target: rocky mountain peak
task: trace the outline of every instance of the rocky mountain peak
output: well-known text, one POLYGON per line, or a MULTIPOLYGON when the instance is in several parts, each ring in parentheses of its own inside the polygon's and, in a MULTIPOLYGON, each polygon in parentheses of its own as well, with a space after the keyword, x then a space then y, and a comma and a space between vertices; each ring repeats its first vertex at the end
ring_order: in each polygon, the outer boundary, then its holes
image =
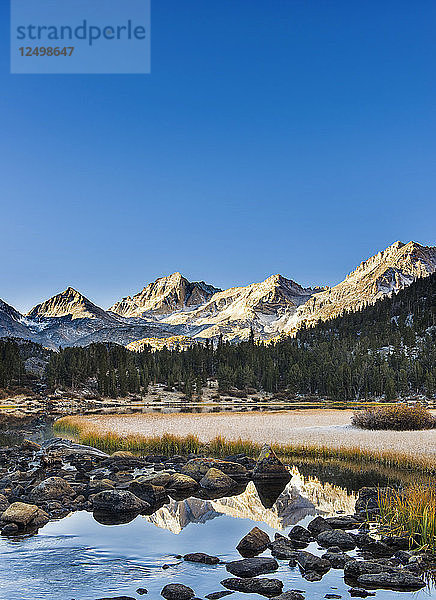
POLYGON ((27 315, 29 319, 52 318, 71 316, 72 319, 82 319, 86 318, 95 319, 108 319, 109 315, 72 287, 68 287, 67 289, 32 308, 27 315))
POLYGON ((133 296, 128 296, 113 305, 109 310, 114 313, 124 317, 140 317, 147 313, 168 314, 178 310, 182 310, 198 306, 208 301, 211 296, 220 290, 211 285, 207 284, 203 281, 197 282, 191 282, 187 279, 178 271, 173 274, 159 278, 145 286, 142 290, 133 296))

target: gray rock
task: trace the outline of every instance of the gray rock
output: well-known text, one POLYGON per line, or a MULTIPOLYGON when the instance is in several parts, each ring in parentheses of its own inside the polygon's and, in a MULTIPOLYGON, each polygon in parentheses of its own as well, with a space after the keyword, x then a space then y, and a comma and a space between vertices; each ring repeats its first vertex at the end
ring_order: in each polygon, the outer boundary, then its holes
POLYGON ((33 488, 29 496, 31 501, 36 502, 43 502, 49 500, 57 500, 66 497, 70 497, 75 495, 75 491, 66 480, 60 477, 49 477, 33 488))
POLYGON ((350 588, 348 591, 352 597, 356 597, 365 598, 369 596, 374 596, 377 594, 374 592, 369 592, 366 590, 358 588, 350 588))
POLYGON ((285 592, 284 592, 278 596, 277 596, 272 600, 305 600, 305 598, 303 594, 295 590, 290 590, 285 592))
POLYGON ((184 492, 189 493, 194 491, 198 489, 199 485, 197 481, 191 477, 185 474, 179 473, 173 473, 171 477, 170 481, 166 487, 177 492, 184 492))
POLYGON ((347 550, 353 550, 356 546, 356 542, 354 538, 349 534, 340 529, 333 529, 331 530, 326 530, 320 533, 316 538, 318 543, 323 547, 327 548, 331 546, 337 546, 342 549, 347 550))
POLYGON ((128 489, 135 495, 148 503, 151 507, 155 507, 157 505, 161 505, 169 501, 169 499, 164 487, 151 484, 142 477, 139 477, 131 481, 128 489))
POLYGON ((224 591, 215 592, 208 594, 204 596, 209 600, 220 600, 221 598, 234 593, 235 592, 231 591, 226 590, 224 591))
POLYGON ((331 566, 330 562, 323 558, 316 556, 309 552, 305 551, 298 551, 297 561, 301 568, 304 572, 308 572, 325 573, 330 570, 331 566))
POLYGON ((357 579, 357 582, 359 586, 375 589, 388 589, 402 591, 414 591, 423 588, 426 584, 423 579, 406 572, 396 571, 398 572, 391 573, 385 572, 360 575, 357 579))
POLYGON ((292 541, 301 546, 302 545, 303 547, 309 544, 309 542, 313 539, 310 531, 299 525, 295 525, 289 532, 288 536, 292 541))
POLYGON ((327 523, 334 529, 354 529, 358 527, 362 524, 362 521, 355 518, 355 517, 347 515, 348 516, 339 516, 331 517, 326 519, 327 523))
POLYGON ((277 562, 274 558, 260 557, 262 558, 247 558, 227 563, 226 570, 237 577, 248 578, 252 578, 264 574, 270 573, 278 569, 279 566, 277 562))
POLYGON ((332 568, 337 569, 344 569, 347 562, 348 562, 354 559, 345 553, 341 552, 328 552, 323 554, 321 558, 325 559, 330 563, 332 568))
POLYGON ((166 600, 190 600, 195 597, 195 593, 191 588, 181 584, 173 583, 175 584, 168 584, 162 589, 161 594, 166 600))
POLYGON ((291 477, 288 470, 278 458, 275 454, 270 445, 265 444, 262 449, 253 471, 253 480, 282 480, 289 481, 291 477))
POLYGON ((295 559, 297 555, 297 552, 295 547, 291 540, 288 539, 283 536, 279 536, 270 544, 271 552, 272 556, 279 559, 295 559))
POLYGON ((238 578, 229 578, 221 581, 221 585, 229 589, 246 593, 255 593, 270 598, 278 596, 282 593, 283 586, 283 582, 277 579, 257 578, 238 578))
POLYGON ((241 539, 237 547, 238 552, 244 557, 253 557, 259 554, 265 550, 270 543, 270 539, 268 535, 258 527, 254 527, 252 530, 241 539))
POLYGON ((215 565, 221 561, 218 557, 209 555, 208 554, 197 552, 199 553, 192 553, 184 555, 184 560, 189 562, 204 563, 202 564, 215 565))
POLYGON ((248 477, 248 471, 242 464, 211 458, 196 458, 187 462, 182 469, 182 474, 189 476, 198 482, 205 476, 209 469, 213 468, 218 470, 235 480, 246 480, 248 477))
POLYGON ((218 469, 214 468, 210 468, 199 482, 201 487, 207 490, 212 491, 217 491, 230 490, 234 488, 238 485, 236 481, 223 472, 218 469))
POLYGON ((312 534, 315 537, 320 533, 323 531, 332 529, 332 526, 322 517, 321 516, 317 516, 308 524, 307 528, 312 534))
POLYGON ((353 560, 347 562, 344 567, 344 576, 356 579, 361 575, 366 574, 376 574, 380 573, 385 572, 390 568, 376 561, 365 561, 353 559, 353 560))
POLYGON ((150 507, 148 503, 142 500, 127 490, 117 490, 107 490, 100 492, 93 497, 93 509, 97 511, 103 511, 115 513, 139 513, 147 511, 150 507))

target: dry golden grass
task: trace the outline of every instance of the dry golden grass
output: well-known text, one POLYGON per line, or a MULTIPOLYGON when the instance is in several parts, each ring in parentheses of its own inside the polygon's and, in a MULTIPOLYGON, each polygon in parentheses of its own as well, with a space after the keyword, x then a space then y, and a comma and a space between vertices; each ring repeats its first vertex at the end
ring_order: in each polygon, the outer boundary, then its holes
POLYGON ((62 418, 54 424, 57 431, 76 434, 83 443, 88 443, 109 451, 121 448, 137 451, 180 452, 201 452, 206 450, 212 454, 222 455, 240 452, 256 454, 263 443, 271 443, 282 456, 309 456, 321 458, 341 458, 371 462, 392 466, 415 468, 432 473, 436 473, 436 431, 399 432, 395 431, 368 431, 356 429, 350 426, 351 411, 323 410, 302 410, 261 413, 196 413, 76 416, 62 418))

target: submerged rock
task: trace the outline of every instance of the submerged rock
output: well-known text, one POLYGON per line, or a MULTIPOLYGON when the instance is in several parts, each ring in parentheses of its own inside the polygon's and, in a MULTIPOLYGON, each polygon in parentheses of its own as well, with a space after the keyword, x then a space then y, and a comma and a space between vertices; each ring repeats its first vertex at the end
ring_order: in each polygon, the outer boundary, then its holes
POLYGON ((357 579, 358 586, 380 589, 388 589, 402 591, 414 591, 423 588, 426 584, 423 579, 410 574, 405 571, 399 571, 390 573, 384 572, 360 575, 357 579))
POLYGON ((258 527, 254 527, 251 531, 242 538, 236 548, 240 554, 244 557, 253 557, 262 552, 267 548, 270 543, 270 539, 268 535, 258 527))
POLYGON ((278 569, 279 566, 277 562, 274 558, 269 558, 266 557, 262 558, 248 558, 227 563, 226 570, 237 577, 248 578, 252 578, 264 574, 270 573, 278 569))
POLYGON ((342 549, 347 550, 353 550, 356 546, 356 541, 351 535, 340 529, 324 530, 319 534, 316 539, 320 546, 327 548, 331 546, 337 546, 342 549))
POLYGON ((253 479, 256 480, 275 479, 286 480, 290 481, 291 477, 289 471, 278 458, 269 444, 265 444, 262 449, 253 471, 253 479))
POLYGON ((221 585, 229 589, 246 593, 255 593, 270 598, 280 595, 283 588, 283 582, 277 579, 259 578, 229 578, 221 581, 221 585))
POLYGON ((161 594, 166 600, 190 600, 195 597, 195 593, 190 587, 180 584, 175 583, 173 584, 168 584, 162 589, 161 594))
POLYGON ((273 600, 305 600, 305 598, 302 593, 296 590, 290 590, 285 592, 284 592, 278 596, 274 597, 273 600))
POLYGON ((366 590, 359 588, 350 588, 348 591, 352 597, 356 597, 365 598, 369 596, 374 596, 377 594, 374 592, 370 592, 366 590))
POLYGON ((218 557, 209 555, 204 553, 199 552, 197 553, 192 553, 184 555, 184 560, 189 562, 204 563, 202 564, 215 565, 221 562, 218 557))
POLYGON ((330 570, 331 566, 330 562, 328 560, 319 557, 309 552, 303 551, 299 551, 296 559, 301 568, 304 572, 308 572, 325 573, 330 570))

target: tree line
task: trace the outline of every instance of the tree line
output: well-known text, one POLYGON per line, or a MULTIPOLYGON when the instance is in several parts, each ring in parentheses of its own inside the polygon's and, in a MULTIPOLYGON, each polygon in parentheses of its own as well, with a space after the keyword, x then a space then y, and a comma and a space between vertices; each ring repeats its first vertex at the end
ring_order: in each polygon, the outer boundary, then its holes
MULTIPOLYGON (((283 336, 267 343, 258 342, 252 333, 249 340, 238 343, 225 342, 221 337, 216 344, 209 340, 197 344, 184 351, 163 349, 155 352, 149 347, 137 353, 115 344, 95 343, 83 348, 65 348, 50 354, 46 374, 48 386, 80 389, 86 386, 102 395, 112 397, 146 393, 149 383, 160 383, 183 392, 189 398, 200 395, 202 386, 211 378, 217 379, 220 391, 225 393, 234 388, 240 390, 257 389, 290 399, 299 395, 315 395, 337 400, 352 400, 383 396, 387 399, 413 394, 424 394, 430 396, 436 393, 436 275, 418 280, 400 292, 354 312, 347 313, 309 328, 303 326, 295 337, 283 336)), ((1 342, 8 345, 8 380, 20 374, 19 359, 12 349, 14 342, 1 342), (18 361, 14 369, 10 370, 14 360, 18 361)))

